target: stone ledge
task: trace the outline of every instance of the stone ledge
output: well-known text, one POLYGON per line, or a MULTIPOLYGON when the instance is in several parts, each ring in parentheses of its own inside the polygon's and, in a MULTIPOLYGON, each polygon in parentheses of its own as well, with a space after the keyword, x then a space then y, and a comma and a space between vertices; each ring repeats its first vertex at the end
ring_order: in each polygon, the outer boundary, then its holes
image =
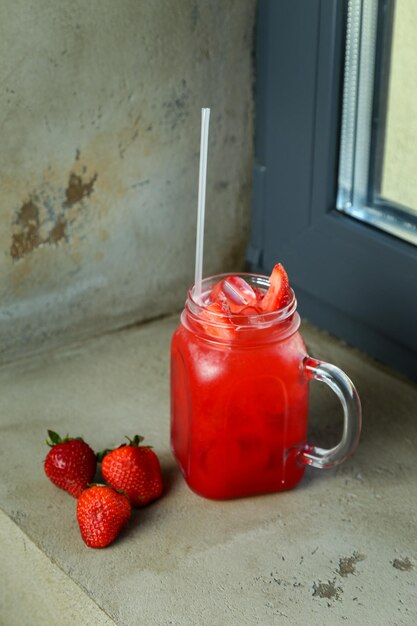
MULTIPOLYGON (((169 342, 177 318, 169 318, 103 337, 31 362, 18 363, 0 371, 1 432, 0 527, 1 580, 0 622, 8 624, 53 625, 58 623, 53 598, 56 594, 68 611, 68 624, 169 625, 243 625, 305 622, 332 626, 345 618, 356 624, 416 624, 417 572, 412 566, 404 571, 393 566, 394 561, 417 563, 413 529, 417 510, 416 421, 417 387, 378 366, 355 351, 305 323, 302 330, 313 356, 334 362, 347 371, 357 385, 364 404, 364 432, 356 457, 339 469, 326 472, 310 471, 300 486, 291 492, 223 503, 204 500, 187 490, 169 451, 169 342), (125 434, 142 433, 160 455, 168 488, 164 498, 136 514, 131 525, 110 548, 100 551, 88 550, 81 541, 75 517, 75 500, 46 481, 41 464, 46 452, 43 441, 47 427, 82 435, 97 449, 117 444, 125 434)), ((334 423, 337 402, 322 384, 312 386, 311 429, 317 443, 329 444, 338 436, 339 425, 334 423)))
POLYGON ((0 597, 0 623, 6 625, 23 626, 60 624, 60 626, 73 626, 80 623, 81 614, 83 626, 114 626, 114 621, 108 617, 88 595, 65 573, 55 564, 31 541, 7 515, 0 511, 0 570, 2 574, 0 597))

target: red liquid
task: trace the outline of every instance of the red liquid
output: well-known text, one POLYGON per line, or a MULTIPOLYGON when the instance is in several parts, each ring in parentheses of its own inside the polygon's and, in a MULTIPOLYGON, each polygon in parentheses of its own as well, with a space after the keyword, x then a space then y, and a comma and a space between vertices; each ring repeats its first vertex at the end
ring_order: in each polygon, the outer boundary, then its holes
POLYGON ((298 453, 305 445, 306 439, 308 400, 308 383, 303 371, 303 360, 306 354, 305 342, 297 331, 299 319, 296 313, 289 320, 270 328, 252 330, 242 333, 237 332, 233 338, 220 341, 203 335, 185 310, 181 324, 173 336, 171 358, 171 439, 173 451, 188 484, 197 494, 216 499, 225 499, 289 489, 299 482, 305 469, 298 459, 298 453))

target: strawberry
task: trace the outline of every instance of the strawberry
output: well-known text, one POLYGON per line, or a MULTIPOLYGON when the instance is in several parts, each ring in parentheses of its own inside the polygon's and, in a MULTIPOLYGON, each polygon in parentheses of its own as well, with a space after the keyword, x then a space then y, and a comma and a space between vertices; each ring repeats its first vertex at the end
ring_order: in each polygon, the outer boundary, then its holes
POLYGON ((110 487, 105 485, 94 485, 82 492, 77 503, 77 518, 82 538, 86 545, 92 548, 104 548, 114 541, 129 520, 131 515, 131 505, 128 498, 123 494, 116 491, 110 487))
POLYGON ((261 302, 261 308, 263 313, 276 311, 290 303, 291 297, 291 293, 287 274, 282 264, 278 263, 274 267, 270 277, 270 285, 261 302))
POLYGON ((45 441, 51 448, 46 457, 44 463, 44 469, 47 476, 56 486, 70 493, 73 497, 78 498, 81 494, 93 480, 95 475, 97 463, 95 454, 88 444, 80 438, 73 439, 68 437, 62 438, 54 431, 48 430, 49 439, 45 441))
POLYGON ((223 303, 216 302, 209 304, 200 312, 200 323, 206 334, 216 338, 217 337, 223 339, 232 339, 234 332, 234 327, 230 319, 228 306, 226 301, 222 302, 223 303))
POLYGON ((161 469, 158 457, 150 447, 139 445, 144 438, 137 435, 131 440, 127 437, 129 444, 123 444, 119 447, 111 451, 106 450, 97 456, 101 460, 103 477, 113 487, 126 493, 133 506, 143 506, 160 497, 163 489, 161 469))

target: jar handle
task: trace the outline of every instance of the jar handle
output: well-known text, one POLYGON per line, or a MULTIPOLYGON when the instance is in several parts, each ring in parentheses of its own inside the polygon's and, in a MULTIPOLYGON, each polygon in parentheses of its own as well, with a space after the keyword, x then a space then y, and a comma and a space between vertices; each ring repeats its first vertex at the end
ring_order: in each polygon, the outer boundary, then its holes
POLYGON ((360 399, 354 386, 350 379, 342 370, 335 366, 306 356, 304 360, 304 368, 308 379, 316 380, 326 383, 337 395, 342 405, 344 419, 342 439, 336 446, 330 449, 324 449, 308 444, 304 450, 300 453, 301 461, 305 464, 321 469, 333 467, 342 463, 352 454, 358 445, 361 429, 362 415, 360 399))

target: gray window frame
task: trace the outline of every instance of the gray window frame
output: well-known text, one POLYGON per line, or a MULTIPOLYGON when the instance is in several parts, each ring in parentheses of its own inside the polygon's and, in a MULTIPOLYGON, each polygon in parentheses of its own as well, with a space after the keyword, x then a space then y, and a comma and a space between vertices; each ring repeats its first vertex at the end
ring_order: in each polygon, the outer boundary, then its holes
POLYGON ((344 39, 347 2, 332 0, 258 0, 256 66, 256 131, 252 227, 247 259, 250 270, 268 274, 277 260, 284 263, 296 292, 301 314, 313 322, 417 380, 417 247, 336 210, 339 146, 343 81, 344 39))

